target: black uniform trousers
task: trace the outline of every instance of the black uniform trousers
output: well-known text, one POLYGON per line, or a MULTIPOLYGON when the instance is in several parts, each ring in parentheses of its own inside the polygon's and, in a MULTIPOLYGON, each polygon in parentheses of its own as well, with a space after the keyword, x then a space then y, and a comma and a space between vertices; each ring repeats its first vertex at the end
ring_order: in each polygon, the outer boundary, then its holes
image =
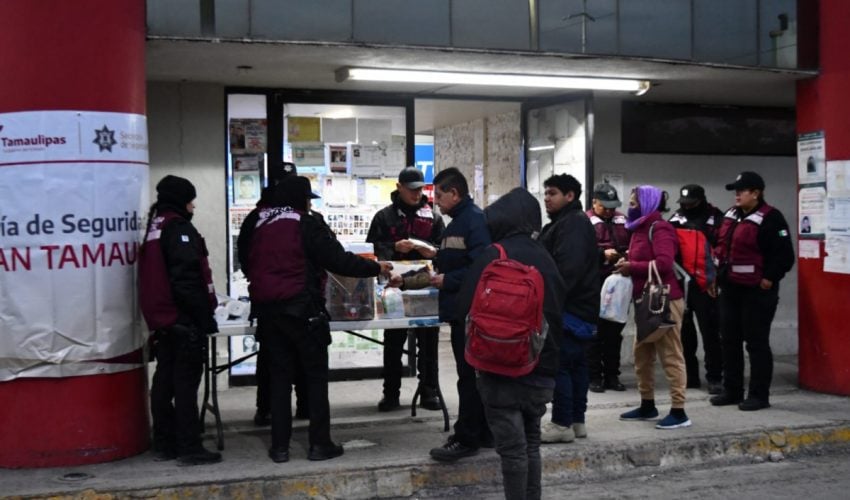
POLYGON ((689 283, 687 308, 683 316, 681 331, 683 350, 686 365, 687 387, 700 387, 700 373, 697 352, 698 343, 695 319, 698 324, 702 340, 706 378, 709 383, 720 383, 722 379, 722 352, 719 329, 719 314, 717 300, 701 290, 699 286, 693 279, 689 283))
POLYGON ((201 427, 197 402, 199 386, 203 372, 204 358, 207 352, 207 336, 193 327, 180 325, 176 325, 167 329, 156 332, 156 358, 157 362, 150 391, 154 438, 154 448, 159 451, 173 451, 180 455, 195 453, 201 446, 201 427))
POLYGON ((279 450, 288 449, 292 432, 291 392, 296 373, 295 365, 300 362, 304 369, 309 405, 309 445, 326 445, 330 443, 330 419, 328 395, 328 348, 330 337, 329 330, 319 333, 308 330, 308 320, 276 312, 263 312, 258 319, 258 327, 266 353, 270 378, 270 390, 272 421, 272 448, 279 450))
POLYGON ((769 341, 770 329, 778 303, 778 284, 770 290, 763 290, 759 287, 744 286, 732 284, 723 285, 720 297, 720 311, 723 364, 723 382, 726 393, 734 397, 743 397, 744 368, 743 349, 744 342, 749 355, 750 365, 749 397, 768 402, 773 370, 773 359, 769 341))
MULTIPOLYGON (((398 398, 400 393, 401 380, 403 372, 402 353, 408 334, 408 329, 389 329, 384 331, 383 362, 383 394, 389 398, 398 398)), ((418 350, 417 365, 419 384, 436 392, 438 372, 438 354, 439 328, 419 328, 414 330, 414 337, 418 350)))
POLYGON ((601 381, 605 379, 613 380, 620 376, 620 364, 621 346, 623 338, 622 334, 625 324, 598 318, 596 338, 588 343, 587 354, 589 377, 591 381, 601 381))
MULTIPOLYGON (((257 386, 256 401, 256 406, 258 413, 267 414, 271 412, 270 389, 270 375, 268 365, 268 356, 263 347, 264 344, 261 338, 256 338, 260 343, 260 347, 258 351, 255 373, 257 386)), ((296 366, 294 381, 297 413, 306 415, 308 406, 307 399, 307 386, 303 368, 299 360, 296 366)))
POLYGON ((453 427, 455 440, 466 446, 474 448, 480 448, 482 444, 492 442, 492 435, 488 426, 482 402, 477 386, 477 378, 475 370, 465 359, 465 322, 453 321, 449 324, 451 328, 451 342, 457 370, 458 378, 457 387, 459 398, 458 418, 453 427))

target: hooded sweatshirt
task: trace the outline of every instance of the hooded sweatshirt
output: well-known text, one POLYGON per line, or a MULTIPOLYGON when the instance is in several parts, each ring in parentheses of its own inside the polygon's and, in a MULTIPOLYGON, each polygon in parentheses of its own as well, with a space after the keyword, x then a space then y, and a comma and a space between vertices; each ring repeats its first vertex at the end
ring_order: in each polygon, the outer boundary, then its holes
MULTIPOLYGON (((486 208, 484 212, 491 240, 502 245, 508 257, 526 265, 534 266, 542 275, 545 287, 543 313, 548 326, 548 333, 540 358, 540 362, 532 373, 518 379, 538 386, 536 379, 542 377, 554 377, 558 367, 558 349, 562 334, 561 314, 565 293, 565 288, 556 265, 547 251, 540 243, 532 238, 532 234, 539 231, 541 226, 540 208, 537 200, 524 189, 516 188, 486 208)), ((469 269, 458 294, 456 306, 459 318, 465 318, 469 312, 478 282, 485 267, 500 256, 498 250, 491 245, 475 259, 469 269)))

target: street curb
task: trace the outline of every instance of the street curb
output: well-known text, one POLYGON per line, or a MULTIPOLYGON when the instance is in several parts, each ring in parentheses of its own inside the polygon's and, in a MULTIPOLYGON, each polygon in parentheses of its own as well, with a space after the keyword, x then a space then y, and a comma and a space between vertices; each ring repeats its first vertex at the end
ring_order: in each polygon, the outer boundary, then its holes
MULTIPOLYGON (((602 444, 580 440, 570 445, 545 445, 541 448, 543 463, 543 484, 557 484, 577 479, 625 475, 646 469, 647 473, 680 467, 736 462, 780 460, 784 457, 850 446, 850 420, 833 424, 787 428, 777 427, 739 433, 695 436, 684 434, 672 439, 602 444)), ((25 497, 29 499, 73 500, 152 499, 201 498, 209 499, 314 498, 338 499, 399 498, 440 490, 500 484, 499 457, 493 453, 485 453, 453 464, 436 463, 426 459, 420 463, 357 469, 328 474, 255 478, 239 481, 195 484, 131 490, 100 491, 92 489, 74 492, 25 497)))

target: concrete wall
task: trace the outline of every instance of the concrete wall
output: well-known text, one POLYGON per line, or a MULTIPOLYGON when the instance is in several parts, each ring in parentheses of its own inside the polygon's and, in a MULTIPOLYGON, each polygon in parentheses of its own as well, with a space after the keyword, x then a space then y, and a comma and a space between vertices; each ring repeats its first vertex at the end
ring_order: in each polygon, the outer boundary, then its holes
POLYGON ((466 176, 478 204, 482 206, 520 185, 519 171, 519 157, 521 142, 519 112, 510 112, 436 129, 434 139, 435 172, 451 167, 457 167, 466 176), (483 165, 483 185, 480 193, 475 193, 474 169, 477 164, 483 165))
MULTIPOLYGON (((797 228, 796 185, 796 157, 716 156, 641 154, 622 154, 620 146, 620 99, 595 99, 594 106, 596 117, 594 152, 594 171, 597 175, 595 182, 602 180, 597 176, 601 172, 623 172, 625 191, 639 184, 653 184, 669 192, 671 200, 670 206, 674 208, 679 189, 683 184, 694 183, 704 186, 709 201, 723 211, 734 204, 734 194, 725 190, 725 184, 733 181, 740 171, 749 170, 759 172, 766 182, 765 198, 784 214, 791 228, 797 228)), ((795 354, 797 350, 797 272, 795 267, 781 282, 779 307, 773 324, 771 343, 775 354, 795 354)), ((632 339, 628 338, 623 344, 623 360, 631 360, 632 339)), ((629 324, 625 333, 633 332, 633 326, 629 324)), ((628 197, 621 192, 621 199, 628 197)))
POLYGON ((147 115, 150 140, 150 192, 152 201, 156 200, 155 185, 165 175, 172 174, 187 178, 195 185, 198 194, 193 222, 205 239, 210 255, 210 261, 217 290, 221 293, 226 293, 226 228, 227 222, 225 176, 225 123, 224 88, 218 85, 190 83, 170 83, 148 82, 147 96, 148 108, 147 115))

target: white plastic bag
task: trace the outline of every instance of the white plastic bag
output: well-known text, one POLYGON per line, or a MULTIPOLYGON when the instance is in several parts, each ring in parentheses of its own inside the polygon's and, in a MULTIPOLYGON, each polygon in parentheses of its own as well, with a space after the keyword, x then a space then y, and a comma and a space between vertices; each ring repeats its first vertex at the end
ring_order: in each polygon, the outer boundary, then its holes
POLYGON ((383 314, 382 318, 388 319, 397 318, 401 318, 405 316, 403 297, 402 292, 397 288, 385 287, 382 294, 383 314))
POLYGON ((600 301, 600 318, 619 323, 626 323, 628 320, 629 309, 632 299, 633 286, 631 278, 616 274, 611 274, 604 282, 601 290, 600 301))

